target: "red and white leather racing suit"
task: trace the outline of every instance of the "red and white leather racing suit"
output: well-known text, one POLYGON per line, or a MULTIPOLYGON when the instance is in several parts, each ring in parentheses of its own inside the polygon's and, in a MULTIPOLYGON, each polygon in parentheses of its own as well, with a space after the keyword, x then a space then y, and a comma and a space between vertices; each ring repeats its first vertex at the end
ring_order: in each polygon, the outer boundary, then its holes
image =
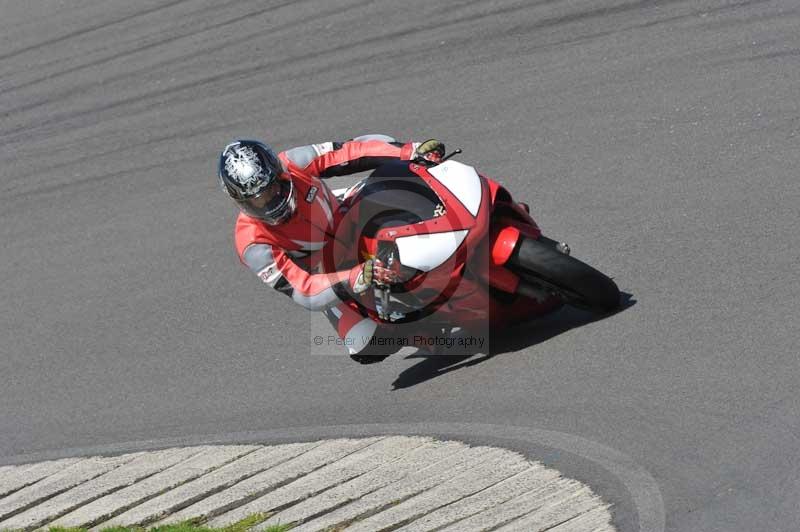
POLYGON ((235 232, 236 249, 241 261, 267 284, 290 297, 297 303, 309 310, 324 311, 352 354, 360 352, 376 329, 376 324, 345 304, 361 270, 361 264, 342 271, 323 272, 321 267, 324 247, 332 244, 339 219, 338 201, 322 179, 334 176, 345 175, 373 169, 392 160, 410 160, 415 150, 417 143, 398 143, 391 137, 383 135, 366 135, 344 142, 329 142, 298 147, 282 152, 278 155, 296 190, 296 213, 284 223, 273 226, 242 213, 238 216, 235 232))

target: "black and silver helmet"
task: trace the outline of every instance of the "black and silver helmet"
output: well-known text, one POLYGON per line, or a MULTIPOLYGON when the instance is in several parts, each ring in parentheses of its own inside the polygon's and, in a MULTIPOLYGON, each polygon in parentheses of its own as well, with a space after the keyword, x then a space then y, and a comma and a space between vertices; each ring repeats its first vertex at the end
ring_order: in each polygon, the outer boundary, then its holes
POLYGON ((266 144, 251 140, 238 140, 224 147, 219 159, 218 176, 222 187, 245 214, 262 220, 271 225, 277 225, 289 219, 294 213, 296 207, 295 192, 291 179, 284 175, 282 164, 273 150, 266 144))

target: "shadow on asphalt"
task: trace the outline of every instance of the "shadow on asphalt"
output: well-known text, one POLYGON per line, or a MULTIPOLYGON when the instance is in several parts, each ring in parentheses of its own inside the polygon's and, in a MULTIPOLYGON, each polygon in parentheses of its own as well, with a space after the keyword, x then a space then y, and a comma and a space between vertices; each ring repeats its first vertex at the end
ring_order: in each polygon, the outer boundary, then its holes
POLYGON ((621 304, 619 310, 611 314, 597 315, 570 306, 566 306, 550 314, 505 330, 490 333, 491 343, 488 349, 468 351, 459 350, 459 354, 454 355, 442 354, 430 354, 421 350, 405 357, 405 359, 420 359, 419 363, 401 372, 392 384, 394 390, 408 388, 456 370, 477 365, 497 355, 519 351, 546 341, 569 330, 616 315, 634 306, 637 302, 630 293, 621 292, 621 304))

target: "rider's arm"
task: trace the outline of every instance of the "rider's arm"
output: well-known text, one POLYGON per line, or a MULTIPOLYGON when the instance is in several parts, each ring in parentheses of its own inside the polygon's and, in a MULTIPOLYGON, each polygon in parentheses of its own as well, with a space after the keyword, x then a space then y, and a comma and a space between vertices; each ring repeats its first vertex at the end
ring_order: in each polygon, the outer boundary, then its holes
POLYGON ((315 176, 324 178, 355 173, 374 169, 383 164, 397 160, 411 160, 418 143, 398 143, 391 137, 383 135, 366 135, 344 142, 329 142, 298 147, 287 151, 282 154, 290 161, 300 168, 315 176))
POLYGON ((309 310, 319 311, 328 309, 342 301, 350 299, 350 292, 359 292, 366 288, 361 274, 363 266, 359 265, 348 270, 319 274, 311 274, 295 263, 284 250, 271 244, 256 243, 248 246, 244 251, 241 257, 242 262, 247 266, 267 284, 290 297, 297 303, 309 310))

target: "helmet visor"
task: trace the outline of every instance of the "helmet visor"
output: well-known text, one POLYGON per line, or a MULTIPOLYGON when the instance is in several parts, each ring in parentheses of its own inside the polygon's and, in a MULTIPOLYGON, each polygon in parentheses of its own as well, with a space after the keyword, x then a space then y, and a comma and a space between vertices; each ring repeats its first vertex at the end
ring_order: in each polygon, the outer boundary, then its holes
POLYGON ((257 194, 253 196, 236 200, 241 210, 248 215, 262 220, 273 225, 283 222, 293 214, 295 206, 293 183, 287 179, 280 178, 275 180, 269 185, 257 194))

